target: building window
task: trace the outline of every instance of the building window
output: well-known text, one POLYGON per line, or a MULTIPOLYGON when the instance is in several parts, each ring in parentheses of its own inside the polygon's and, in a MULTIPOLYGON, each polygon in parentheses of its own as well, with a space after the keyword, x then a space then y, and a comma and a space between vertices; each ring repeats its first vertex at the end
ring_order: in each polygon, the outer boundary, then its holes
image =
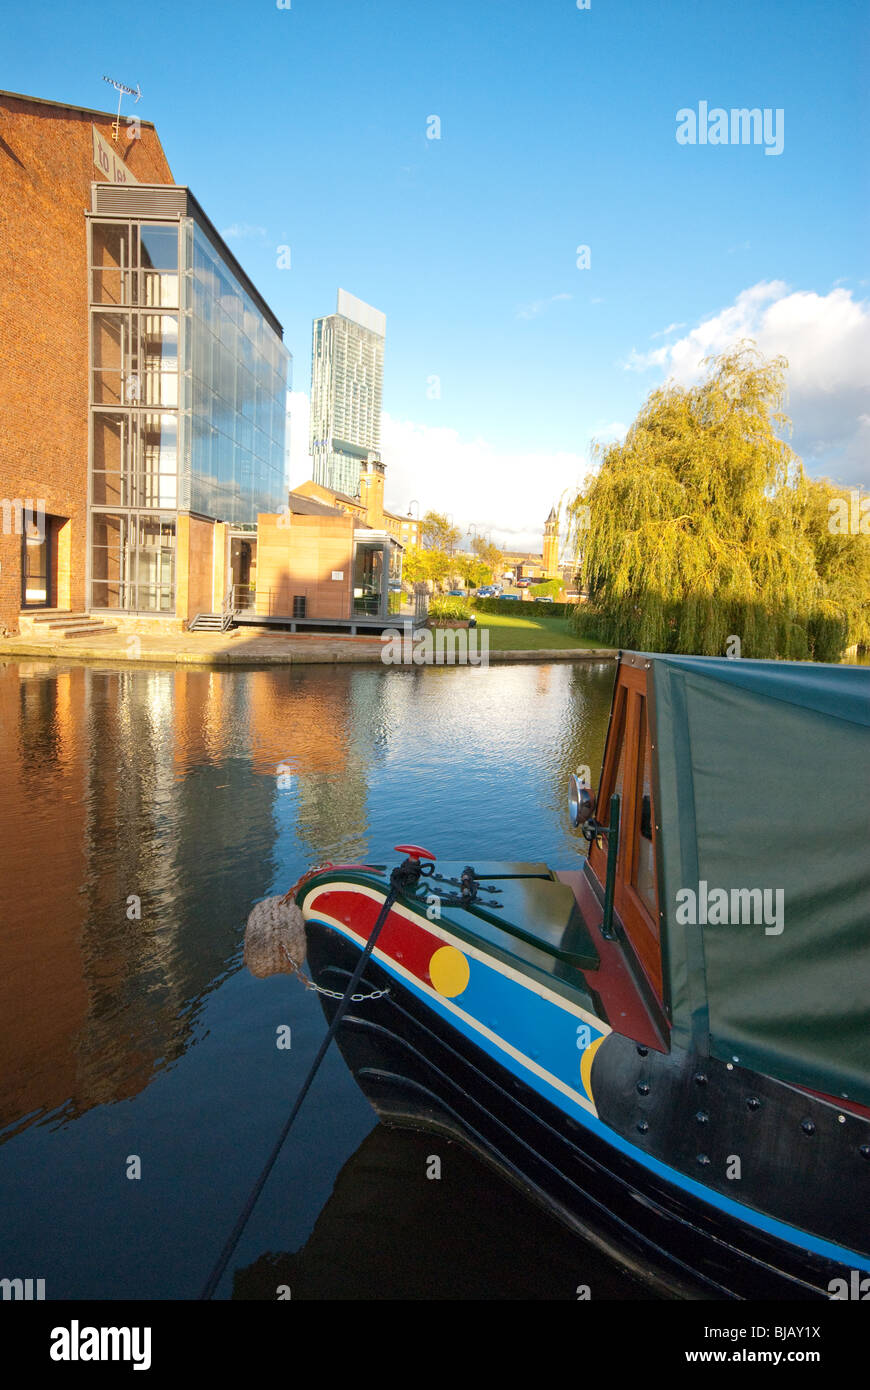
POLYGON ((91 238, 91 303, 102 305, 179 308, 179 269, 178 228, 177 224, 161 225, 92 222, 91 238))
POLYGON ((121 514, 93 513, 92 518, 91 576, 91 605, 95 608, 144 612, 172 613, 174 609, 175 581, 175 519, 151 514, 121 514))
POLYGON ((384 551, 383 544, 357 543, 354 561, 353 590, 353 605, 354 613, 369 616, 380 616, 382 612, 383 596, 384 551))
POLYGON ((143 411, 121 412, 95 411, 93 418, 92 504, 99 507, 151 507, 176 509, 177 501, 178 420, 176 413, 143 411))

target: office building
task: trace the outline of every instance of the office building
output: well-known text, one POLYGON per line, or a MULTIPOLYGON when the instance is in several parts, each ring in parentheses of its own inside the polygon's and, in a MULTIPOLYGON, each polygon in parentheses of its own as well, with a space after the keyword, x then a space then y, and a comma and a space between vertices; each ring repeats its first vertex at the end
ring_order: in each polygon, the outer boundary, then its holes
POLYGON ((286 398, 290 365, 281 326, 189 189, 176 185, 154 127, 144 119, 131 128, 108 113, 0 92, 0 144, 8 257, 0 316, 0 402, 4 423, 4 456, 0 462, 0 626, 15 632, 22 618, 79 619, 125 629, 182 628, 198 613, 220 608, 228 584, 250 582, 256 565, 256 515, 277 510, 283 501, 286 398))
POLYGON ((379 466, 385 329, 386 316, 339 288, 335 314, 315 320, 313 328, 310 421, 310 451, 313 457, 313 479, 321 487, 356 498, 360 491, 360 478, 369 466, 379 466))

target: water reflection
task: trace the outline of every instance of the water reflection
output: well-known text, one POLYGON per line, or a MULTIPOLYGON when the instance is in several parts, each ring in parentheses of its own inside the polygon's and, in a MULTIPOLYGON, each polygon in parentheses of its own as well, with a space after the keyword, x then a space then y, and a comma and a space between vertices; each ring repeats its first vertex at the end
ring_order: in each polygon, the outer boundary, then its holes
MULTIPOLYGON (((150 1162, 161 1164, 166 1186, 165 1253, 149 1250, 129 1292, 148 1286, 152 1296, 190 1296, 173 1264, 172 1241, 187 1242, 202 1274, 202 1215, 176 1200, 193 1177, 192 1132, 205 1164, 210 1146, 223 1146, 227 1094, 247 1097, 264 1135, 277 1131, 289 1076, 263 1072, 254 1043, 265 998, 286 1009, 287 985, 250 985, 237 975, 244 922, 253 900, 286 888, 311 862, 382 855, 404 839, 426 844, 444 859, 543 859, 570 868, 581 851, 564 812, 566 774, 580 764, 600 765, 613 673, 613 666, 504 667, 487 670, 394 670, 346 666, 241 671, 69 668, 34 662, 0 665, 0 801, 4 830, 0 947, 0 1180, 12 1207, 28 1164, 40 1163, 57 1206, 32 1195, 16 1250, 26 1251, 29 1230, 44 1222, 41 1268, 52 1261, 44 1240, 63 1245, 79 1215, 92 1247, 87 1273, 66 1270, 63 1296, 101 1293, 115 1246, 99 1225, 106 1197, 98 1199, 109 1121, 79 1130, 85 1116, 123 1101, 133 1104, 123 1123, 134 1127, 156 1108, 164 1120, 149 1120, 150 1162), (75 1164, 61 1161, 56 1135, 67 1128, 78 1147, 75 1164), (169 1091, 154 1092, 155 1080, 174 1071, 169 1091)), ((312 1098, 319 1150, 337 1170, 362 1135, 340 1134, 312 1098)), ((247 1157, 212 1181, 214 1210, 232 1218, 247 1157)), ((318 1010, 294 1002, 315 1045, 323 1025, 318 1010)), ((292 1058, 293 1075, 304 1074, 306 1055, 292 1058)))

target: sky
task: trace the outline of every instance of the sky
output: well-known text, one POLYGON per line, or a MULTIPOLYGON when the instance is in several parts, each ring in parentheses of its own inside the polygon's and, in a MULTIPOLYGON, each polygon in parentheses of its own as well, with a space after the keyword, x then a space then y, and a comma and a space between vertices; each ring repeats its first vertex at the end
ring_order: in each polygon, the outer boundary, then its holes
POLYGON ((552 505, 572 495, 594 461, 593 443, 621 438, 651 391, 670 379, 698 381, 701 360, 745 336, 787 358, 792 444, 813 476, 828 475, 845 488, 868 484, 870 427, 870 267, 868 263, 868 9, 862 0, 587 0, 403 0, 173 0, 108 9, 89 2, 46 7, 6 0, 0 84, 4 89, 114 112, 116 97, 103 75, 142 89, 141 101, 121 108, 154 122, 177 183, 188 184, 282 323, 293 361, 290 482, 308 478, 307 425, 312 320, 333 311, 339 286, 387 314, 382 443, 388 505, 396 511, 437 509, 507 547, 540 549, 543 522, 552 505), (769 113, 758 143, 742 142, 740 124, 714 114, 743 108, 769 113))

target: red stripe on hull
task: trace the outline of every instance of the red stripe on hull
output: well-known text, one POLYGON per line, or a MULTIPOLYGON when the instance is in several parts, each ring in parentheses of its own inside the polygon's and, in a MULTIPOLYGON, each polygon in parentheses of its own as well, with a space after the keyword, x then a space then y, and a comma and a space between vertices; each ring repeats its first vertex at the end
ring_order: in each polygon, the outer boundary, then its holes
MULTIPOLYGON (((401 965, 424 984, 431 985, 429 963, 434 952, 445 944, 440 938, 429 932, 423 926, 391 911, 378 936, 377 949, 401 965)), ((353 891, 337 889, 319 893, 312 907, 312 916, 321 912, 346 925, 367 942, 383 903, 353 891)))

